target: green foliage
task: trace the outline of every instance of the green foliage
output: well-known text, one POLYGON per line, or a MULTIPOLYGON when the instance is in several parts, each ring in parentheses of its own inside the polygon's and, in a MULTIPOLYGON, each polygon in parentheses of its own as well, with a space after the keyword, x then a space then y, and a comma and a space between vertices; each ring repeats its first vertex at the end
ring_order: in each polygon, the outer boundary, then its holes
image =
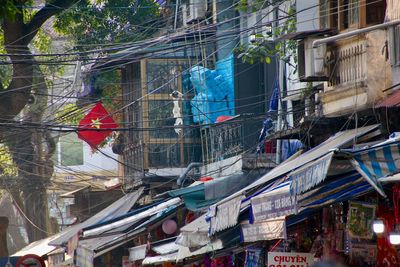
MULTIPOLYGON (((1 64, 0 67, 0 88, 6 88, 9 84, 11 81, 12 70, 12 66, 9 64, 1 64)), ((4 37, 3 32, 0 28, 0 54, 6 54, 6 52, 4 48, 4 37)), ((0 61, 2 61, 9 62, 9 61, 8 57, 0 57, 0 61)))
MULTIPOLYGON (((284 40, 276 43, 275 47, 271 47, 271 46, 266 40, 272 36, 266 36, 260 33, 254 34, 254 35, 255 41, 249 44, 242 45, 237 48, 236 51, 238 53, 238 58, 241 58, 243 62, 252 64, 256 62, 267 63, 267 64, 271 63, 271 57, 274 56, 284 57, 288 54, 293 55, 296 62, 297 60, 296 54, 297 44, 295 40, 284 40)), ((294 7, 291 7, 288 11, 288 18, 284 21, 283 25, 274 29, 273 36, 277 37, 286 34, 291 33, 296 31, 296 19, 295 15, 296 11, 294 7)))
POLYGON ((19 11, 15 5, 13 0, 0 0, 0 19, 5 18, 10 19, 14 19, 15 17, 19 12, 19 11))
POLYGON ((32 42, 33 45, 35 49, 39 51, 41 53, 49 53, 51 52, 51 48, 52 40, 51 38, 43 29, 39 29, 39 30, 36 35, 32 42))
POLYGON ((12 159, 11 154, 7 147, 3 145, 0 145, 0 176, 3 175, 9 175, 9 176, 18 174, 17 173, 17 169, 13 163, 12 159))
POLYGON ((276 53, 274 49, 270 47, 259 42, 255 42, 250 44, 241 46, 235 50, 239 53, 238 58, 241 58, 243 63, 248 63, 253 64, 257 61, 261 63, 265 63, 270 64, 271 62, 271 56, 275 54, 276 53))
POLYGON ((255 0, 251 1, 251 4, 248 3, 248 0, 239 0, 237 5, 236 8, 238 11, 247 12, 255 12, 266 7, 266 5, 267 1, 263 0, 255 0))
POLYGON ((105 44, 112 43, 128 42, 134 40, 142 39, 151 34, 161 25, 153 24, 154 20, 158 21, 159 14, 158 5, 153 0, 97 0, 95 1, 83 0, 78 2, 75 6, 58 16, 54 24, 55 28, 60 32, 72 37, 73 40, 78 50, 86 50, 95 48, 105 44))
MULTIPOLYGON (((121 95, 121 88, 120 84, 121 78, 121 74, 119 70, 115 70, 109 71, 99 73, 95 82, 95 86, 101 90, 101 100, 107 110, 111 112, 115 110, 120 106, 122 98, 121 95)), ((113 118, 118 119, 119 118, 113 118)))
POLYGON ((75 103, 70 103, 65 105, 60 109, 56 112, 56 116, 55 121, 58 123, 65 123, 71 125, 78 125, 85 115, 85 111, 77 107, 75 103))

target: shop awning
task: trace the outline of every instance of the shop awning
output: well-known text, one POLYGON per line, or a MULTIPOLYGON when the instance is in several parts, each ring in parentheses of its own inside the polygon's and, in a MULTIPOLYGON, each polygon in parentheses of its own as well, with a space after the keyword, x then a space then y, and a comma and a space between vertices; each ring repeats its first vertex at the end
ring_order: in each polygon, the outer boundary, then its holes
POLYGON ((138 235, 146 231, 145 227, 140 227, 136 229, 125 233, 117 232, 121 229, 115 229, 116 231, 115 233, 103 236, 100 236, 93 238, 81 240, 80 239, 78 247, 84 248, 88 252, 93 255, 93 259, 102 255, 128 242, 138 235))
POLYGON ((181 246, 178 251, 177 253, 176 260, 178 262, 183 260, 183 259, 212 252, 214 252, 218 250, 223 249, 223 242, 219 239, 217 239, 212 241, 206 245, 196 250, 192 251, 187 247, 185 247, 181 246))
POLYGON ((351 162, 357 171, 383 196, 386 196, 380 184, 379 179, 395 174, 400 172, 400 141, 396 140, 392 142, 385 142, 379 146, 379 144, 372 147, 351 152, 353 157, 351 162))
POLYGON ((264 185, 281 177, 287 175, 292 177, 292 185, 296 185, 293 189, 297 194, 308 190, 320 183, 326 178, 327 172, 333 155, 333 151, 350 144, 355 138, 359 138, 378 129, 378 125, 373 125, 355 129, 339 132, 318 146, 293 159, 290 159, 277 166, 258 180, 234 194, 211 206, 207 215, 209 224, 209 232, 211 235, 217 232, 225 229, 237 223, 237 217, 240 208, 242 197, 246 192, 259 186, 264 185))
POLYGON ((194 250, 190 250, 189 248, 181 246, 179 246, 179 250, 177 252, 161 255, 151 257, 147 257, 143 260, 142 264, 145 265, 160 264, 166 262, 179 262, 185 259, 187 259, 196 256, 202 255, 207 253, 216 252, 216 251, 224 248, 223 245, 222 241, 219 239, 217 239, 200 248, 194 250))
POLYGON ((291 190, 294 195, 298 195, 309 190, 315 186, 315 185, 319 184, 324 181, 327 176, 329 167, 333 157, 334 152, 330 152, 322 157, 318 159, 308 163, 301 167, 293 171, 289 175, 292 181, 291 186, 291 190))
POLYGON ((257 177, 257 175, 245 173, 238 174, 234 174, 229 176, 219 178, 200 184, 170 191, 166 193, 171 197, 178 197, 178 196, 182 198, 187 208, 192 211, 198 211, 203 210, 225 197, 236 192, 249 184, 254 181, 257 177))
POLYGON ((210 239, 208 235, 208 225, 206 221, 206 216, 202 215, 190 223, 181 228, 180 231, 181 232, 176 241, 176 243, 186 247, 197 247, 205 245, 210 242, 210 239))
POLYGON ((55 238, 59 236, 56 233, 56 235, 40 240, 31 243, 25 247, 13 254, 12 257, 18 257, 23 256, 29 254, 34 254, 42 257, 43 256, 57 249, 57 247, 56 246, 48 245, 49 242, 55 238))
MULTIPOLYGON (((231 198, 255 187, 277 178, 301 167, 305 165, 313 162, 317 164, 321 158, 329 154, 334 150, 350 144, 355 138, 359 138, 364 135, 377 129, 379 125, 373 125, 371 126, 363 127, 356 129, 349 130, 336 133, 336 134, 316 147, 291 160, 286 161, 276 167, 262 177, 258 180, 234 195, 230 197, 231 198)), ((222 200, 221 202, 227 201, 228 197, 226 200, 222 200)))
POLYGON ((181 204, 180 198, 173 198, 162 203, 156 206, 150 208, 140 213, 127 217, 122 218, 121 220, 117 220, 109 223, 105 223, 99 227, 83 231, 83 236, 86 237, 90 236, 97 235, 113 230, 120 227, 126 227, 130 225, 146 218, 163 212, 167 212, 172 209, 174 209, 181 204))
POLYGON ((361 195, 369 192, 373 190, 373 189, 370 185, 360 174, 354 171, 347 174, 338 176, 330 177, 330 181, 323 185, 301 196, 298 196, 298 202, 299 210, 302 211, 306 209, 314 208, 318 208, 332 204, 338 202, 346 201, 361 195))
POLYGON ((79 246, 85 250, 93 254, 93 258, 100 256, 107 252, 112 250, 128 242, 138 235, 148 230, 152 226, 167 218, 176 212, 176 210, 181 202, 178 198, 175 198, 154 206, 152 205, 147 209, 128 217, 122 216, 118 221, 118 218, 109 223, 105 222, 100 225, 99 227, 84 231, 85 238, 79 241, 79 246))
POLYGON ((142 265, 152 265, 161 264, 167 262, 175 262, 177 257, 177 253, 173 253, 169 254, 150 257, 146 257, 142 262, 142 265))
POLYGON ((274 219, 276 218, 293 214, 296 212, 296 207, 295 198, 290 192, 291 182, 285 182, 272 188, 263 193, 251 198, 250 203, 250 221, 251 223, 274 219))
POLYGON ((142 194, 144 189, 143 186, 137 190, 131 193, 127 194, 109 206, 90 218, 83 222, 69 227, 59 233, 57 238, 49 242, 49 245, 57 246, 61 246, 66 243, 81 230, 91 225, 117 217, 128 212, 133 206, 142 194))
POLYGON ((173 253, 178 251, 180 247, 179 245, 175 243, 175 239, 177 238, 172 238, 174 239, 170 242, 161 244, 153 244, 151 245, 151 249, 158 254, 162 255, 169 254, 173 253))
POLYGON ((249 221, 245 221, 241 222, 241 241, 246 243, 249 242, 254 242, 268 240, 283 239, 287 238, 286 234, 286 230, 285 217, 278 218, 267 220, 251 223, 249 221))

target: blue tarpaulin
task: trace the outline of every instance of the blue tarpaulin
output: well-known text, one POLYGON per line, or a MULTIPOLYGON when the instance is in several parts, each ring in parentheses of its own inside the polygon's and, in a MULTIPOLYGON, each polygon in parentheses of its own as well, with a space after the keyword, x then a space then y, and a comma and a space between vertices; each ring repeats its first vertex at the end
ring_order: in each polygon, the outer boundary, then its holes
POLYGON ((215 71, 201 66, 194 66, 190 71, 190 80, 196 92, 195 96, 191 102, 193 117, 194 122, 198 123, 207 124, 216 122, 217 117, 225 115, 226 116, 231 116, 235 115, 234 104, 234 93, 233 72, 234 70, 233 65, 233 54, 224 59, 217 61, 215 71))

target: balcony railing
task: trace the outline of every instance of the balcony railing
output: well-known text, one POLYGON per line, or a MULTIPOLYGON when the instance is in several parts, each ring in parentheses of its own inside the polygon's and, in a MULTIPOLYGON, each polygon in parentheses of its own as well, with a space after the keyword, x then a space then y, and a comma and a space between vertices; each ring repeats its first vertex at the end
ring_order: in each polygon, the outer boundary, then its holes
POLYGON ((365 81, 367 74, 366 63, 366 40, 353 43, 334 48, 330 52, 330 57, 329 61, 330 71, 330 78, 328 83, 328 87, 333 87, 343 85, 352 85, 358 82, 365 81))
POLYGON ((202 140, 203 162, 207 164, 211 163, 231 157, 238 155, 243 151, 243 126, 241 122, 224 122, 222 123, 218 123, 206 128, 202 128, 202 140))

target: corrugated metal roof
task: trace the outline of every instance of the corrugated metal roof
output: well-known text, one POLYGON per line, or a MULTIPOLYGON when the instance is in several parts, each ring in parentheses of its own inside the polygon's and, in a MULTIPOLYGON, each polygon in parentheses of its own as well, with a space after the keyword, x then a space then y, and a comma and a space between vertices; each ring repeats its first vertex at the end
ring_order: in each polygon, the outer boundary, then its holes
POLYGON ((377 108, 392 107, 399 107, 400 105, 400 90, 396 90, 391 94, 389 95, 384 99, 378 102, 375 107, 377 108))

